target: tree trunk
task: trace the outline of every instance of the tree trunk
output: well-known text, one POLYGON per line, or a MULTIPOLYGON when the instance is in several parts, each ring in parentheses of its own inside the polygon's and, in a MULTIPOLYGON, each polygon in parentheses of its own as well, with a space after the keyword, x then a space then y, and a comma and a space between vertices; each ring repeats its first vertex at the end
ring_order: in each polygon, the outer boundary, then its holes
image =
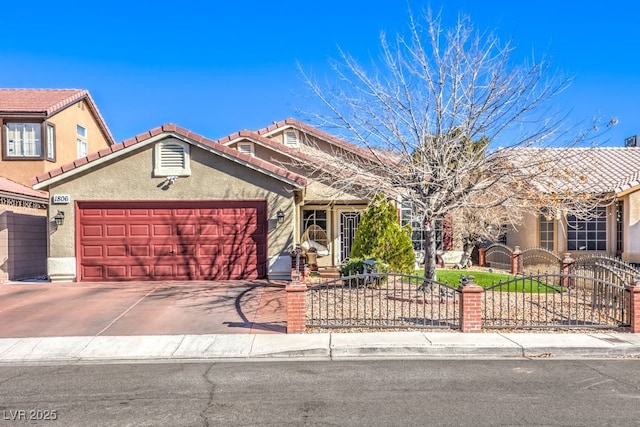
POLYGON ((425 250, 425 281, 436 281, 436 242, 435 229, 432 225, 428 225, 425 229, 425 240, 424 244, 425 250))

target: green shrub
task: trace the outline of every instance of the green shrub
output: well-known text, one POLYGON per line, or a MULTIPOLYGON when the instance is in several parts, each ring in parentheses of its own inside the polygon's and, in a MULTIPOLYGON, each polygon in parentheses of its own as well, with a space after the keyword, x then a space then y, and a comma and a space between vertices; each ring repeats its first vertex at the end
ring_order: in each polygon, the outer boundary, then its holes
POLYGON ((401 227, 399 223, 397 210, 393 203, 381 194, 374 197, 365 211, 358 226, 349 258, 358 259, 376 259, 389 265, 390 271, 399 272, 410 274, 414 271, 415 257, 411 239, 411 226, 401 227))

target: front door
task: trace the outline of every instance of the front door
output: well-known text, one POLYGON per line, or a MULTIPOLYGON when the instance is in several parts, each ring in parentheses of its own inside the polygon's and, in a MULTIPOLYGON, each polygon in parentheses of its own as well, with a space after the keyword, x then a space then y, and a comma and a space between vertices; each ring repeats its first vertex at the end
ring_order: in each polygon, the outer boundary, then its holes
POLYGON ((338 263, 341 264, 345 262, 349 257, 354 240, 356 231, 360 221, 361 216, 361 212, 350 212, 346 211, 344 212, 340 212, 339 229, 339 249, 340 247, 338 263))

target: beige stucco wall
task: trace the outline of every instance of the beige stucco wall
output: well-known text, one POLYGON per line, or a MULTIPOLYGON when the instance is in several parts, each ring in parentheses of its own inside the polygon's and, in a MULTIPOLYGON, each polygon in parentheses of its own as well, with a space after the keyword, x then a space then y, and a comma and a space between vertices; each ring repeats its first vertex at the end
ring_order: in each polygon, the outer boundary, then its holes
POLYGON ((58 194, 68 194, 72 197, 70 205, 52 205, 49 214, 51 219, 59 209, 65 213, 65 224, 50 232, 50 258, 66 259, 76 257, 75 238, 75 203, 79 201, 100 200, 156 200, 160 201, 241 199, 246 200, 266 200, 269 223, 268 246, 268 257, 276 257, 286 252, 293 246, 293 234, 295 219, 294 194, 291 187, 282 181, 192 146, 191 151, 191 177, 180 177, 174 184, 163 190, 164 177, 153 177, 153 143, 115 160, 103 164, 68 180, 52 185, 49 190, 51 195, 58 194), (277 225, 276 212, 281 209, 285 215, 285 224, 277 225))
POLYGON ((54 124, 56 128, 56 149, 57 149, 55 165, 59 166, 77 159, 77 147, 76 140, 77 130, 76 125, 81 125, 87 129, 88 153, 92 153, 108 146, 108 140, 98 125, 98 123, 84 100, 81 100, 51 117, 48 121, 54 124))
POLYGON ((56 152, 56 161, 52 162, 44 159, 26 160, 16 160, 4 161, 0 158, 2 176, 27 186, 31 185, 31 179, 50 170, 73 161, 77 158, 76 127, 79 124, 87 129, 88 153, 96 152, 108 146, 108 140, 100 128, 95 118, 89 109, 85 101, 81 100, 54 115, 45 121, 55 124, 56 152))
POLYGON ((624 208, 624 223, 629 225, 625 229, 623 240, 624 249, 623 250, 622 259, 627 262, 640 263, 640 191, 637 191, 628 195, 623 198, 624 208))

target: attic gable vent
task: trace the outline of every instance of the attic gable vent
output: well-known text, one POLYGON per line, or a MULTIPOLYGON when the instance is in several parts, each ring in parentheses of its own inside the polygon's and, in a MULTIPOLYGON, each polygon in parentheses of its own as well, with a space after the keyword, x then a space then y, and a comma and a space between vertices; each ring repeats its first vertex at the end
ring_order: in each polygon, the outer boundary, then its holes
POLYGON ((284 144, 289 147, 299 147, 299 140, 298 133, 293 130, 289 130, 284 132, 284 144))
POLYGON ((242 153, 247 154, 253 156, 255 155, 255 151, 254 144, 252 143, 239 143, 237 146, 237 150, 242 153))
POLYGON ((164 141, 156 144, 155 148, 154 171, 154 176, 168 176, 172 175, 183 176, 188 176, 191 174, 190 167, 190 154, 189 145, 183 142, 177 141, 164 141))

